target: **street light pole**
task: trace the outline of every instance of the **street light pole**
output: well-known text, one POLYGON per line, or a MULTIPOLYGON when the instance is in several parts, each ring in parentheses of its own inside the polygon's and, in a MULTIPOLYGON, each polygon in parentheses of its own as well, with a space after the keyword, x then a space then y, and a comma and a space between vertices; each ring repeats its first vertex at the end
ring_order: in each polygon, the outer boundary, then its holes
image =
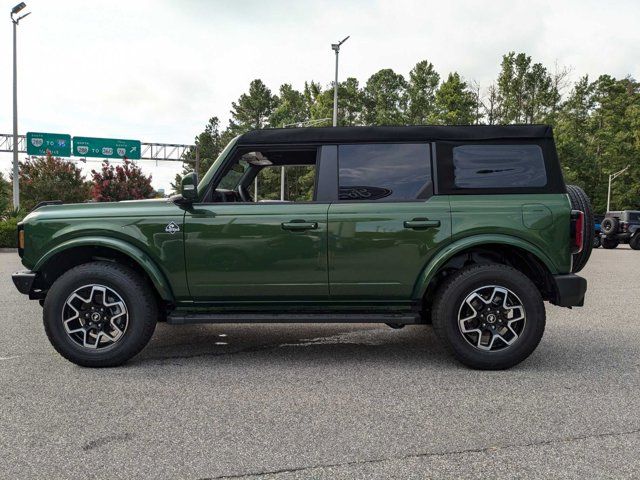
POLYGON ((336 63, 335 61, 335 71, 334 94, 333 117, 333 126, 336 127, 337 125, 338 96, 338 61, 340 46, 351 36, 347 36, 341 41, 335 44, 330 45, 335 52, 336 63))
POLYGON ((17 28, 19 21, 31 13, 31 11, 17 18, 13 17, 27 6, 23 1, 11 9, 11 18, 13 25, 13 205, 14 209, 20 208, 19 195, 19 177, 18 154, 18 127, 17 104, 17 28))
POLYGON ((621 170, 615 173, 609 175, 608 184, 607 206, 607 212, 611 211, 610 210, 610 206, 611 190, 612 180, 613 180, 624 173, 630 166, 628 164, 628 166, 621 170))

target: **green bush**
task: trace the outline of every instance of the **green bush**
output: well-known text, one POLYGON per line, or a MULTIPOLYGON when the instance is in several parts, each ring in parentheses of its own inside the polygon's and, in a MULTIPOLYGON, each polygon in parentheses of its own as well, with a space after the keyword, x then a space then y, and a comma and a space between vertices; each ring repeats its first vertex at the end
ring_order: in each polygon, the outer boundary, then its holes
POLYGON ((18 239, 17 236, 17 226, 18 218, 10 218, 4 221, 0 221, 0 248, 16 248, 18 239))

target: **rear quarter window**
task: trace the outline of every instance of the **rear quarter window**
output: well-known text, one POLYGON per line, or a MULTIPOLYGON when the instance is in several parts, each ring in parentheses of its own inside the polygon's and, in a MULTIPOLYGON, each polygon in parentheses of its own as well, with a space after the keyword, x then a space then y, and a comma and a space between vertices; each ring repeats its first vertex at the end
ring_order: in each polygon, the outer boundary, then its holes
POLYGON ((539 139, 514 139, 467 141, 436 141, 434 145, 433 158, 434 169, 437 173, 436 194, 470 195, 528 194, 543 193, 565 194, 566 190, 553 139, 548 137, 539 139))
POLYGON ((538 145, 461 145, 453 148, 454 186, 458 188, 484 189, 489 188, 520 188, 543 187, 547 184, 547 178, 542 150, 538 145))

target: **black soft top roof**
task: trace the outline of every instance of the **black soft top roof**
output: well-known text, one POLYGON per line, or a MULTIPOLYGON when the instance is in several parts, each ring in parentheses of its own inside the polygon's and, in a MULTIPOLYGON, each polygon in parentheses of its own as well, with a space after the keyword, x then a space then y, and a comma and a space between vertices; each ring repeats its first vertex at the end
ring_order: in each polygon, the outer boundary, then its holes
POLYGON ((405 126, 371 127, 321 127, 264 129, 251 131, 244 134, 238 139, 238 145, 267 144, 309 143, 342 143, 402 141, 468 141, 514 139, 533 139, 552 138, 552 128, 547 125, 512 125, 498 126, 474 125, 472 126, 405 126))

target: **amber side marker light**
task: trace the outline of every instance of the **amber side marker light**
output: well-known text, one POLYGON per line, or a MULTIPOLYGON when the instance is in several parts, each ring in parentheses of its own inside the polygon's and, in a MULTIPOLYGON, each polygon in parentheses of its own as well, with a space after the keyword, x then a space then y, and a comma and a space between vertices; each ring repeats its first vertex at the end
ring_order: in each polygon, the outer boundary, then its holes
POLYGON ((18 233, 18 248, 22 250, 24 249, 25 243, 25 239, 24 230, 20 229, 18 233))

